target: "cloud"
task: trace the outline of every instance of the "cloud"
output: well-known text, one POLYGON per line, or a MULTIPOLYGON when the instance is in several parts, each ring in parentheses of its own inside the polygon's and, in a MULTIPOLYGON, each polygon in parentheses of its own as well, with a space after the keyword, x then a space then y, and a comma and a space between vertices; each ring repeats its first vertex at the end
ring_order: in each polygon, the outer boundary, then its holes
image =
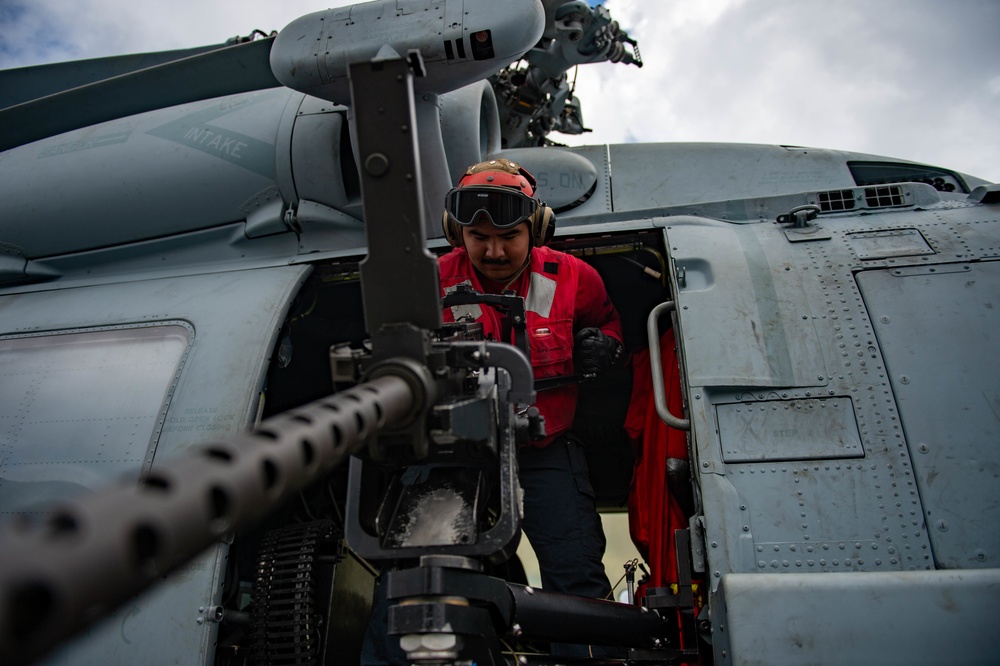
POLYGON ((805 0, 652 3, 633 0, 609 0, 607 7, 638 42, 646 65, 641 69, 609 64, 581 68, 577 86, 586 124, 596 130, 593 134, 564 139, 567 144, 619 142, 629 135, 640 141, 712 141, 802 145, 856 151, 929 162, 998 181, 1000 166, 992 157, 992 148, 1000 144, 1000 132, 989 119, 998 102, 995 81, 1000 71, 1000 44, 993 33, 1000 27, 1000 4, 970 0, 945 5, 929 1, 881 0, 877 3, 850 0, 834 3, 805 0))
POLYGON ((329 6, 352 4, 343 0, 318 4, 313 0, 286 0, 280 3, 262 0, 217 0, 210 2, 195 0, 173 0, 169 2, 114 0, 5 0, 0 13, 0 69, 67 60, 176 49, 223 43, 230 37, 249 34, 257 28, 264 31, 279 30, 299 16, 322 10, 329 6))
POLYGON ((33 4, 12 0, 0 7, 0 67, 5 68, 46 62, 51 59, 60 60, 76 57, 74 49, 55 37, 59 32, 57 25, 57 16, 52 15, 44 4, 33 4))

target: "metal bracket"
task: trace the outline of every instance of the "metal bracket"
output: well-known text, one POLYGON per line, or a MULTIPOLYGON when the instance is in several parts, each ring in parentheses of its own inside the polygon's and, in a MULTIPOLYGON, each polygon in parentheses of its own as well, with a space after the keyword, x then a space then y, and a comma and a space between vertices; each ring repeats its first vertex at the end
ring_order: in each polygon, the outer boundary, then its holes
POLYGON ((215 605, 209 606, 199 606, 199 616, 196 620, 196 624, 213 623, 221 623, 225 616, 225 610, 223 606, 215 605))
POLYGON ((360 266, 365 317, 368 330, 374 334, 384 325, 405 322, 426 330, 439 330, 442 322, 438 268, 435 256, 426 249, 425 217, 413 92, 413 66, 422 71, 419 54, 410 54, 408 59, 384 59, 350 64, 351 90, 362 182, 363 206, 369 253, 360 266))
POLYGON ((682 266, 677 266, 675 271, 678 287, 682 289, 687 286, 686 275, 686 267, 682 266))
POLYGON ((821 211, 820 206, 813 204, 807 204, 793 208, 788 213, 777 216, 776 223, 783 225, 790 225, 794 228, 801 229, 811 226, 809 223, 817 217, 821 211))
POLYGON ((514 336, 515 344, 530 361, 530 351, 526 331, 526 318, 524 298, 512 293, 506 293, 498 295, 486 294, 477 291, 465 284, 456 285, 456 289, 442 298, 442 307, 446 308, 458 305, 486 304, 491 306, 510 319, 514 336))

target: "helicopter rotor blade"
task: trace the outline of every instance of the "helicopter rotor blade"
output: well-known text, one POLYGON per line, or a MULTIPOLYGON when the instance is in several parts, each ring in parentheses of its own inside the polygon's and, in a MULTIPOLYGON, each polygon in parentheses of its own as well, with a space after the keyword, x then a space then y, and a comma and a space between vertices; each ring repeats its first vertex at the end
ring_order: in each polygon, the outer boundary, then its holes
POLYGON ((99 123, 166 107, 228 95, 281 86, 270 68, 269 57, 274 37, 268 37, 191 56, 74 88, 9 107, 0 111, 0 151, 6 150, 44 138, 99 123))

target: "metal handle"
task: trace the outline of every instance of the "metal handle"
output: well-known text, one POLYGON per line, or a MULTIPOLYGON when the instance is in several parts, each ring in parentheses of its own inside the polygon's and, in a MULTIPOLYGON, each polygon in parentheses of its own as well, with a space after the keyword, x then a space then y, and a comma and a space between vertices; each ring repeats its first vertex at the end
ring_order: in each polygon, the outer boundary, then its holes
POLYGON ((661 365, 658 326, 658 319, 661 313, 673 311, 675 307, 675 301, 666 301, 653 308, 647 319, 647 331, 649 339, 650 359, 655 406, 660 419, 670 427, 681 430, 690 430, 690 420, 676 417, 670 413, 666 400, 663 374, 661 365))

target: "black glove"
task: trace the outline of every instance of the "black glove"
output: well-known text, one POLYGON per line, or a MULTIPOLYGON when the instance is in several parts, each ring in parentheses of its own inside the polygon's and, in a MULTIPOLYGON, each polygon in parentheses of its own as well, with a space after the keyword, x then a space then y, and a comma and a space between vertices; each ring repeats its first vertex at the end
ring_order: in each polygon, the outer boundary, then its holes
POLYGON ((621 345, 617 340, 604 334, 598 328, 588 327, 580 330, 575 336, 574 351, 574 363, 576 373, 580 375, 594 375, 607 369, 616 361, 621 351, 621 345))

